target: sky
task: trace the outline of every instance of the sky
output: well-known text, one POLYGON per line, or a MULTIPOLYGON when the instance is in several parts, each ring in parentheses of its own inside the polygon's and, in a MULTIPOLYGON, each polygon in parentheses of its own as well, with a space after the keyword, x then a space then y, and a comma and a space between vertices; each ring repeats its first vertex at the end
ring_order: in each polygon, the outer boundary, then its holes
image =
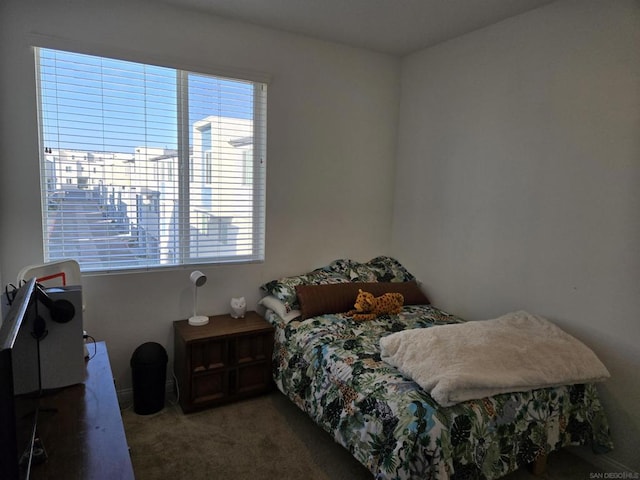
MULTIPOLYGON (((177 149, 177 87, 179 75, 176 69, 39 48, 40 92, 40 112, 42 119, 43 147, 54 149, 71 149, 101 152, 133 153, 136 147, 162 147, 168 149, 177 149)), ((211 115, 241 118, 253 118, 253 86, 251 82, 231 80, 197 73, 187 73, 189 124, 211 115)))

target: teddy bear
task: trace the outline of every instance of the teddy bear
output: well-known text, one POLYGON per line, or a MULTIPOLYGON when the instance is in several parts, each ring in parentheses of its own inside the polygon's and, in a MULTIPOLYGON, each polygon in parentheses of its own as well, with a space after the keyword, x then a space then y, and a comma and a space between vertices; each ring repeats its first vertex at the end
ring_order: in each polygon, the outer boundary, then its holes
POLYGON ((372 320, 381 315, 388 314, 397 314, 401 312, 404 301, 403 295, 399 293, 386 293, 378 297, 374 297, 372 293, 361 290, 360 288, 354 305, 354 309, 350 310, 347 315, 358 321, 372 320))

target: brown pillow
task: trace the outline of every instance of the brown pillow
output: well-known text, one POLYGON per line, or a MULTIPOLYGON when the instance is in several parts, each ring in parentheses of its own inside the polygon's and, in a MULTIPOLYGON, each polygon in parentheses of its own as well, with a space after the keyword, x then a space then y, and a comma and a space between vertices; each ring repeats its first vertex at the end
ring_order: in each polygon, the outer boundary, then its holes
POLYGON ((357 282, 334 284, 312 285, 299 285, 295 287, 301 312, 302 319, 324 314, 346 312, 352 309, 359 289, 369 292, 375 296, 379 296, 385 293, 401 293, 404 298, 404 305, 429 304, 429 300, 420 288, 416 281, 406 282, 357 282))

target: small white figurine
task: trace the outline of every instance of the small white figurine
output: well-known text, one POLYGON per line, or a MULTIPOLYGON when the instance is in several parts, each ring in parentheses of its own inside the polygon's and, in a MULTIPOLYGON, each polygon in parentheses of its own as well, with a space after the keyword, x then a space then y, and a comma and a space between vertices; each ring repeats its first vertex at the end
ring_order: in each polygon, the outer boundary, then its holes
POLYGON ((236 298, 231 298, 230 304, 231 308, 231 316, 234 318, 244 318, 246 310, 246 304, 245 297, 240 297, 236 298))

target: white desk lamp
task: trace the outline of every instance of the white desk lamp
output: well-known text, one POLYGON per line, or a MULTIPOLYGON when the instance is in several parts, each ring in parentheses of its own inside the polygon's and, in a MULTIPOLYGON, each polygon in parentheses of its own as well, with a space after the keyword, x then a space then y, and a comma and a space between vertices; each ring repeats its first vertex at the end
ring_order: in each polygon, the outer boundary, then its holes
POLYGON ((193 316, 188 319, 189 325, 196 326, 200 326, 208 324, 209 320, 208 316, 197 315, 197 292, 198 288, 205 284, 207 280, 207 278, 202 272, 198 271, 193 271, 190 275, 190 280, 193 285, 194 294, 193 311, 193 316))

